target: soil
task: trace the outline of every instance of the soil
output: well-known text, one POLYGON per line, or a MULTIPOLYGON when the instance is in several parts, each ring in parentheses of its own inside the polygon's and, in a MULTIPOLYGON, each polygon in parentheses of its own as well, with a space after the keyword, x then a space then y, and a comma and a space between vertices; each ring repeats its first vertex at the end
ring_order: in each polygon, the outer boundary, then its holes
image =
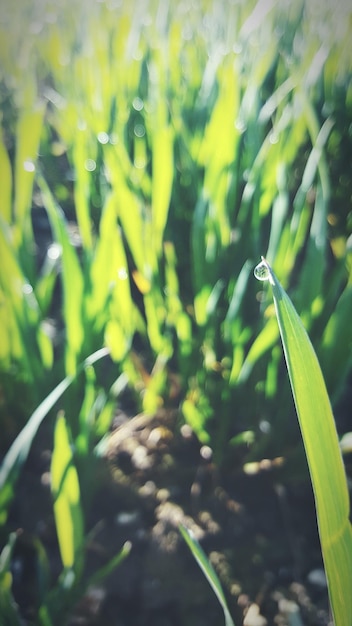
MULTIPOLYGON (((179 532, 180 523, 191 529, 210 559, 221 581, 235 623, 247 626, 284 625, 325 626, 330 623, 326 584, 323 570, 311 488, 307 481, 288 486, 282 483, 282 467, 262 462, 251 476, 239 469, 220 470, 214 465, 209 448, 200 445, 190 430, 182 424, 177 409, 164 410, 152 417, 143 414, 132 417, 120 412, 104 448, 95 465, 87 469, 88 493, 95 485, 95 493, 86 524, 91 533, 87 549, 86 576, 106 563, 127 541, 132 543, 131 552, 119 567, 98 585, 93 585, 71 614, 68 626, 218 626, 224 624, 224 617, 219 603, 179 532)), ((48 473, 50 454, 43 444, 46 435, 42 432, 34 446, 22 477, 10 521, 14 529, 22 529, 14 561, 14 591, 26 624, 31 624, 35 613, 34 556, 33 537, 39 537, 48 553, 53 580, 59 574, 61 567, 53 521, 48 473)))

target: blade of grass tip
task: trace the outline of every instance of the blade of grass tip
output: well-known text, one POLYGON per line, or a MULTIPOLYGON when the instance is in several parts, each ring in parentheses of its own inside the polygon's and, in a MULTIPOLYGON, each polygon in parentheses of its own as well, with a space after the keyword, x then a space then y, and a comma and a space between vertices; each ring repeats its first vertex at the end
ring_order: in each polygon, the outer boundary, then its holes
POLYGON ((319 532, 327 580, 331 606, 336 626, 345 626, 352 623, 352 529, 349 519, 349 493, 335 424, 325 384, 318 360, 304 327, 291 301, 279 282, 267 261, 262 256, 262 261, 255 269, 255 276, 260 280, 268 280, 272 287, 275 307, 291 385, 306 453, 315 499, 319 532))
MULTIPOLYGON (((7 482, 13 485, 19 473, 21 468, 27 457, 34 437, 41 423, 51 409, 74 380, 76 376, 68 376, 63 379, 43 401, 31 415, 26 425, 21 431, 14 441, 4 458, 0 470, 0 492, 5 487, 7 482)), ((80 366, 77 371, 77 375, 87 366, 96 362, 109 354, 108 348, 102 348, 89 356, 80 366)))
POLYGON ((97 585, 102 581, 122 563, 127 557, 129 555, 132 548, 132 544, 130 541, 126 541, 123 545, 119 552, 110 559, 107 564, 98 569, 88 580, 85 587, 86 590, 91 586, 97 585))
POLYGON ((222 607, 225 618, 225 626, 235 626, 229 611, 224 593, 223 592, 219 579, 213 567, 207 558, 198 541, 194 537, 189 529, 182 525, 179 526, 181 534, 188 546, 199 566, 203 572, 218 599, 218 600, 222 607))

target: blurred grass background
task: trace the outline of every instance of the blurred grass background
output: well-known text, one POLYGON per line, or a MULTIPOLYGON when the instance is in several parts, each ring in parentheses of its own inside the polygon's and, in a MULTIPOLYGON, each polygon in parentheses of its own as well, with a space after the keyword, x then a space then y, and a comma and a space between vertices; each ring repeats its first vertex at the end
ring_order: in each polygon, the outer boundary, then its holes
POLYGON ((65 376, 76 376, 81 361, 106 344, 113 363, 91 367, 80 373, 62 401, 77 456, 89 461, 96 445, 108 433, 122 392, 133 398, 134 410, 152 414, 163 406, 176 405, 201 442, 213 448, 217 463, 224 466, 293 454, 300 441, 273 308, 263 286, 253 279, 253 269, 263 253, 291 296, 318 353, 342 435, 350 429, 352 271, 351 238, 352 83, 350 46, 352 11, 347 2, 277 1, 130 2, 65 0, 61 1, 3 2, 0 19, 1 193, 0 298, 0 345, 2 454, 21 430, 32 411, 65 376))
MULTIPOLYGON (((280 379, 282 359, 277 327, 265 294, 252 279, 252 267, 263 252, 268 257, 284 287, 289 289, 319 354, 332 399, 337 403, 350 370, 351 326, 348 322, 351 303, 351 59, 348 51, 351 11, 341 3, 333 11, 327 3, 301 2, 276 4, 262 1, 257 3, 185 3, 132 3, 128 6, 105 2, 92 2, 87 12, 80 2, 55 6, 49 2, 7 4, 1 15, 2 202, 1 211, 1 369, 6 385, 5 402, 16 402, 16 386, 21 383, 33 407, 64 374, 75 374, 79 362, 106 343, 116 364, 115 372, 124 372, 140 406, 151 413, 166 400, 172 371, 179 377, 182 413, 203 442, 212 444, 220 461, 230 438, 246 430, 261 447, 263 436, 259 424, 271 424, 270 447, 281 448, 291 418, 289 386, 280 379)), ((21 424, 25 411, 17 406, 18 425, 9 425, 12 437, 21 424)))

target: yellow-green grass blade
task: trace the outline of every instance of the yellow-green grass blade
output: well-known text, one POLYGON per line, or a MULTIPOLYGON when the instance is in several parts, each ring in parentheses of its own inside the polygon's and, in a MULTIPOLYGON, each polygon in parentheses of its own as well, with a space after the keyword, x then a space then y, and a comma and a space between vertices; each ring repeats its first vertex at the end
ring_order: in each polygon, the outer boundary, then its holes
POLYGON ((152 204, 152 244, 155 256, 153 263, 162 256, 162 244, 163 236, 168 217, 171 196, 174 176, 174 131, 172 126, 168 124, 169 113, 167 100, 163 96, 167 87, 167 68, 163 54, 155 50, 151 67, 155 73, 155 81, 150 80, 150 99, 154 98, 156 103, 155 110, 146 118, 147 131, 151 138, 152 164, 151 196, 152 204))
POLYGON ((137 268, 145 278, 149 278, 148 273, 148 264, 146 260, 146 250, 148 247, 145 235, 145 222, 142 215, 141 203, 137 195, 130 188, 128 183, 129 169, 128 158, 124 148, 119 145, 115 148, 108 145, 105 146, 105 162, 108 170, 117 211, 117 215, 125 236, 137 268))
POLYGON ((203 572, 212 588, 220 603, 224 612, 225 620, 225 626, 235 626, 228 608, 225 596, 222 589, 220 581, 213 567, 203 551, 199 543, 190 531, 185 526, 179 525, 180 532, 192 553, 199 566, 203 572))
POLYGON ((82 321, 82 316, 84 293, 84 282, 83 273, 75 250, 70 241, 67 229, 65 218, 61 209, 56 203, 54 198, 47 184, 42 175, 38 171, 37 178, 37 182, 41 190, 43 200, 53 231, 55 239, 62 249, 62 274, 64 303, 63 305, 66 328, 66 352, 65 357, 66 371, 68 375, 75 375, 78 365, 78 360, 84 344, 84 327, 82 321))
POLYGON ((174 139, 172 130, 169 126, 166 125, 154 131, 153 142, 153 166, 152 189, 152 203, 153 211, 152 216, 153 224, 153 230, 152 235, 156 258, 161 257, 162 249, 162 240, 167 220, 172 189, 174 167, 173 144, 174 139))
POLYGON ((40 322, 40 314, 37 302, 31 286, 23 272, 13 243, 12 231, 2 220, 0 215, 0 344, 0 363, 7 368, 13 362, 21 362, 28 378, 35 378, 39 355, 34 333, 40 322))
POLYGON ((74 196, 77 219, 78 224, 83 246, 85 250, 90 251, 93 245, 92 238, 91 218, 89 204, 90 188, 90 184, 91 173, 87 166, 88 161, 92 162, 92 167, 95 167, 96 151, 89 139, 89 135, 86 129, 79 129, 76 133, 75 142, 73 148, 73 160, 76 179, 74 189, 74 196))
POLYGON ((352 620, 352 530, 349 518, 349 496, 344 467, 334 420, 325 384, 318 360, 306 331, 291 301, 279 282, 267 261, 263 258, 255 271, 255 276, 261 280, 269 280, 272 286, 276 312, 293 394, 304 444, 315 497, 318 525, 332 611, 334 616, 335 626, 351 626, 352 620))
POLYGON ((128 341, 135 329, 135 306, 132 300, 127 259, 124 247, 122 233, 117 223, 117 206, 115 194, 110 194, 106 199, 99 227, 99 236, 90 268, 91 284, 91 292, 86 295, 85 302, 87 316, 98 331, 104 326, 107 318, 115 325, 119 325, 128 341))
POLYGON ((25 110, 20 113, 16 130, 16 153, 14 177, 15 187, 15 198, 14 207, 15 217, 22 225, 31 207, 32 190, 35 172, 35 164, 37 157, 37 153, 41 135, 45 110, 44 104, 41 104, 31 110, 25 110))
POLYGON ((65 568, 73 568, 81 563, 79 557, 83 542, 84 531, 83 526, 83 519, 80 501, 80 489, 77 471, 73 461, 70 439, 65 417, 61 414, 57 419, 54 436, 54 445, 51 466, 51 483, 54 500, 54 511, 61 558, 65 568))

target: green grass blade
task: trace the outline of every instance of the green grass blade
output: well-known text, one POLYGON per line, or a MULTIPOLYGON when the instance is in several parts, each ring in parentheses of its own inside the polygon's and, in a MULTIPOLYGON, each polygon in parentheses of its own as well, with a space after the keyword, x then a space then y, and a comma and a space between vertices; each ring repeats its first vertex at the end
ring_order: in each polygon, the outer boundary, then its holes
POLYGON ((0 217, 0 297, 1 301, 0 314, 0 336, 1 340, 0 355, 0 362, 6 365, 16 361, 21 363, 27 375, 32 379, 38 371, 38 350, 35 343, 33 329, 39 324, 39 313, 37 303, 28 281, 21 268, 18 257, 12 243, 10 231, 0 217))
POLYGON ((14 177, 15 187, 15 197, 14 210, 16 219, 22 224, 28 215, 31 205, 32 190, 35 172, 35 163, 37 156, 38 147, 42 130, 45 107, 43 103, 35 107, 31 110, 23 110, 21 113, 17 122, 16 135, 17 140, 14 177))
POLYGON ((0 133, 0 170, 2 173, 2 216, 6 223, 10 225, 12 218, 12 175, 11 164, 7 149, 3 137, 3 133, 0 133))
POLYGON ((167 219, 172 188, 174 167, 173 148, 173 134, 170 127, 166 126, 157 131, 153 140, 153 172, 157 173, 153 174, 152 185, 153 221, 155 243, 155 253, 160 256, 162 249, 162 239, 167 219))
POLYGON ((190 530, 180 524, 180 531, 184 539, 191 551, 194 557, 207 579, 219 601, 223 609, 225 618, 225 626, 235 626, 230 614, 224 594, 218 577, 214 569, 202 549, 198 541, 193 536, 190 530))
POLYGON ((126 541, 123 545, 120 551, 109 560, 108 563, 103 566, 92 575, 88 580, 86 584, 87 590, 91 586, 98 585, 109 575, 127 558, 131 551, 132 545, 130 541, 126 541))
POLYGON ((264 258, 255 271, 255 276, 261 280, 269 280, 272 286, 276 312, 290 380, 306 453, 314 492, 317 513, 318 525, 331 605, 336 626, 349 626, 352 622, 352 529, 349 519, 349 496, 345 473, 335 424, 325 384, 318 360, 306 331, 291 301, 282 287, 268 263, 264 258))
POLYGON ((73 160, 75 168, 76 178, 74 189, 74 196, 77 219, 79 230, 82 240, 82 244, 85 250, 90 251, 92 248, 92 234, 90 210, 89 206, 90 184, 90 180, 91 174, 86 167, 86 163, 88 155, 93 162, 96 157, 95 153, 87 138, 88 134, 87 130, 80 129, 77 133, 73 149, 73 160))
POLYGON ((83 315, 82 308, 84 296, 84 279, 82 270, 75 250, 70 241, 65 218, 61 209, 56 203, 47 184, 42 176, 38 171, 37 178, 37 182, 41 190, 43 200, 52 227, 56 242, 62 247, 62 276, 64 300, 63 309, 66 326, 66 373, 73 375, 76 373, 77 362, 84 345, 84 326, 82 318, 83 315))
POLYGON ((65 418, 61 413, 57 419, 54 436, 54 445, 51 466, 51 486, 54 499, 54 510, 57 533, 62 561, 65 568, 74 568, 80 571, 81 559, 79 558, 83 542, 84 532, 83 518, 81 506, 80 491, 78 476, 76 468, 74 464, 69 433, 65 418))

